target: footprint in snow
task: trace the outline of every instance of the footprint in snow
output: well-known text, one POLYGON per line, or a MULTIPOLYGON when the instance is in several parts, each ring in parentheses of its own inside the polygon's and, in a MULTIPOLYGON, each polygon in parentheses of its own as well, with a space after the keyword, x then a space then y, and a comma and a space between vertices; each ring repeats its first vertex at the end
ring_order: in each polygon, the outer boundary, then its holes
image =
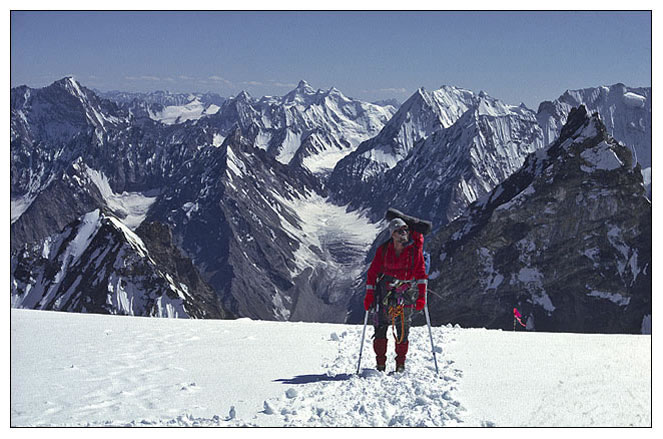
POLYGON ((271 415, 275 414, 275 410, 273 406, 267 401, 264 401, 263 406, 264 408, 263 413, 265 413, 267 415, 271 415))
POLYGON ((201 390, 196 384, 195 382, 191 382, 193 383, 184 384, 180 389, 180 391, 197 391, 201 390))

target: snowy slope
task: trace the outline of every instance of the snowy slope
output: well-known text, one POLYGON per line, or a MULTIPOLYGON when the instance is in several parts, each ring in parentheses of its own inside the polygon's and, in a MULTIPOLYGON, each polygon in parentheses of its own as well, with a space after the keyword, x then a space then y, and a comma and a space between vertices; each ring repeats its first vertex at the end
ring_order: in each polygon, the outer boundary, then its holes
POLYGON ((427 137, 434 132, 452 125, 468 110, 477 97, 469 90, 443 85, 440 89, 429 92, 422 88, 418 89, 398 110, 377 135, 361 143, 356 150, 338 162, 330 178, 330 188, 342 195, 343 199, 350 200, 359 188, 393 167, 408 155, 416 142, 427 137))
MULTIPOLYGON (((407 372, 401 376, 381 375, 371 369, 373 361, 367 336, 361 377, 354 375, 362 327, 350 325, 252 321, 173 320, 21 310, 11 310, 11 426, 194 426, 651 426, 651 336, 520 333, 446 327, 433 327, 441 375, 435 376, 426 328, 413 328, 407 372)), ((393 342, 390 342, 388 370, 393 367, 393 342)))
POLYGON ((481 92, 469 109, 450 127, 437 131, 415 145, 410 154, 393 168, 385 173, 371 195, 373 205, 380 211, 386 206, 398 206, 403 211, 432 221, 436 229, 459 216, 469 204, 490 191, 520 167, 528 154, 543 146, 541 131, 537 124, 534 112, 523 107, 508 105, 481 92))
POLYGON ((101 172, 88 167, 81 160, 81 163, 74 163, 73 167, 80 166, 99 191, 105 203, 122 221, 125 225, 133 230, 137 228, 144 220, 150 208, 156 200, 158 193, 157 191, 151 191, 147 193, 133 192, 125 192, 118 194, 113 191, 106 176, 101 172))
POLYGON ((192 100, 182 105, 170 105, 165 107, 160 111, 149 111, 150 117, 154 120, 159 121, 167 125, 185 122, 189 120, 197 120, 207 115, 215 114, 219 111, 220 107, 214 104, 205 104, 197 97, 192 97, 192 100))

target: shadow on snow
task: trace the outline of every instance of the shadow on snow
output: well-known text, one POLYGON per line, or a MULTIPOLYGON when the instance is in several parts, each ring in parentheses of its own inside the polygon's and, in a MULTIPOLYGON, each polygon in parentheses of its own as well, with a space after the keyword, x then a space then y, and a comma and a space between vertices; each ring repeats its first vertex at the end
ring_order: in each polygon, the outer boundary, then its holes
POLYGON ((305 384, 317 382, 328 381, 343 381, 348 380, 354 375, 350 374, 340 374, 332 376, 325 374, 312 374, 308 375, 299 375, 292 378, 286 379, 277 379, 273 382, 281 382, 284 384, 305 384))

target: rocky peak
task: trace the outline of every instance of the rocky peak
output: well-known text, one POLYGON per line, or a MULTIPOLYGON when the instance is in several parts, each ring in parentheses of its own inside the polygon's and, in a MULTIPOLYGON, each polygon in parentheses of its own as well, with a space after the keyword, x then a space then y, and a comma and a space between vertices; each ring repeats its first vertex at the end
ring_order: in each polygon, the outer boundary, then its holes
POLYGON ((450 127, 436 131, 414 146, 410 154, 386 174, 372 196, 380 201, 375 205, 395 205, 415 215, 432 221, 439 228, 461 214, 468 205, 485 194, 521 167, 528 154, 542 147, 542 136, 532 112, 523 115, 487 95, 472 102, 470 108, 450 127))
POLYGON ((60 234, 52 235, 39 245, 27 246, 12 256, 12 306, 21 308, 145 316, 192 318, 221 318, 229 315, 221 308, 217 297, 200 278, 190 260, 182 256, 172 243, 172 235, 162 227, 148 224, 140 230, 150 240, 149 249, 141 237, 130 230, 114 217, 97 209, 84 215, 65 228, 60 234))
POLYGON ((84 88, 75 78, 71 76, 67 76, 60 80, 55 82, 53 85, 63 88, 75 96, 81 96, 84 92, 84 88))
POLYGON ((428 93, 423 86, 416 90, 414 94, 403 103, 399 110, 400 113, 401 111, 405 112, 411 111, 414 109, 418 109, 430 102, 430 97, 428 93))
POLYGON ((298 84, 296 88, 292 90, 284 96, 283 95, 282 101, 285 103, 289 103, 293 102, 301 104, 307 103, 311 96, 313 96, 317 94, 316 90, 311 87, 309 83, 302 79, 298 84))
MULTIPOLYGON (((651 109, 651 88, 638 88, 628 87, 621 83, 610 85, 576 90, 568 90, 557 99, 553 101, 545 101, 540 104, 536 117, 544 133, 545 144, 550 144, 560 135, 560 131, 567 121, 567 116, 572 108, 584 105, 589 113, 598 113, 609 135, 630 148, 637 162, 641 164, 643 175, 651 175, 651 128, 652 124, 651 109)), ((648 186, 652 183, 646 180, 648 186)))
POLYGON ((432 256, 430 289, 438 295, 431 298, 431 313, 441 324, 451 320, 462 325, 510 329, 512 324, 511 310, 516 306, 536 330, 579 332, 640 332, 643 320, 651 313, 651 203, 646 199, 639 169, 632 167, 629 150, 610 137, 597 114, 589 116, 583 106, 571 111, 558 139, 549 147, 529 155, 524 166, 485 196, 471 205, 463 215, 440 231, 429 244, 432 256))
POLYGON ((244 90, 242 90, 235 98, 235 100, 242 102, 249 102, 253 99, 252 98, 248 92, 244 90))
POLYGON ((314 91, 314 90, 307 81, 303 80, 300 80, 296 88, 296 90, 305 91, 314 91))
POLYGON ((400 107, 394 116, 390 119, 377 136, 360 144, 356 151, 339 161, 331 176, 329 183, 331 189, 337 193, 343 201, 349 202, 358 207, 375 201, 375 190, 372 186, 379 188, 385 185, 376 183, 384 173, 392 169, 409 155, 416 143, 440 131, 447 129, 456 123, 476 101, 476 97, 471 91, 449 86, 445 86, 430 93, 421 87, 407 100, 400 107))
POLYGON ((337 99, 346 100, 348 99, 339 89, 335 87, 331 87, 326 93, 326 96, 337 99))

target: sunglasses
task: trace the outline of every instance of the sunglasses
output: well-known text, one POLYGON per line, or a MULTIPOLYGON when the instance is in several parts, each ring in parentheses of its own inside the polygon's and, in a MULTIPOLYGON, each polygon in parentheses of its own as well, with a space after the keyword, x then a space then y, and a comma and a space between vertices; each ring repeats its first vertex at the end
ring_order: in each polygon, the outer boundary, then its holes
POLYGON ((409 231, 408 230, 407 228, 402 228, 396 231, 396 233, 400 235, 407 235, 409 231))

